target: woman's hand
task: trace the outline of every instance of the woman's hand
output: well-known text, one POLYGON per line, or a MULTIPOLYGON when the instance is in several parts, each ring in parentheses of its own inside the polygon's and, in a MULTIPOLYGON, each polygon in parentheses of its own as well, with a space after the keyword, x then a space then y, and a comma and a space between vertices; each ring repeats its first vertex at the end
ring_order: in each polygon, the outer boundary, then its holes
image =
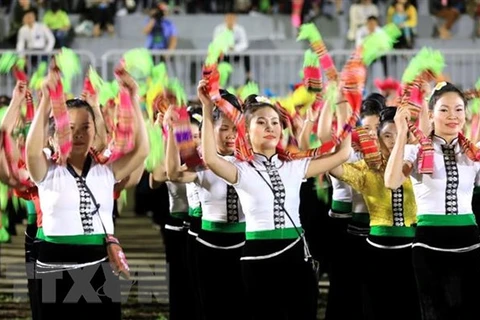
POLYGON ((165 128, 172 129, 175 122, 178 121, 178 115, 175 111, 175 108, 172 104, 167 110, 164 115, 163 118, 163 125, 165 128))
POLYGON ((199 83, 197 89, 197 94, 203 106, 209 108, 213 108, 214 104, 211 100, 207 90, 208 82, 207 80, 201 79, 199 83))
POLYGON ((50 97, 50 95, 49 91, 51 90, 55 90, 57 84, 60 79, 60 75, 56 72, 49 72, 41 87, 42 98, 46 98, 45 99, 50 97))
POLYGON ((394 118, 395 123, 398 134, 398 135, 402 135, 406 136, 407 132, 409 131, 408 128, 408 123, 411 117, 410 111, 405 107, 401 107, 400 109, 399 107, 394 118))
POLYGON ((18 81, 13 91, 12 98, 12 102, 14 102, 16 104, 20 105, 24 102, 26 93, 27 91, 27 83, 24 81, 18 81))

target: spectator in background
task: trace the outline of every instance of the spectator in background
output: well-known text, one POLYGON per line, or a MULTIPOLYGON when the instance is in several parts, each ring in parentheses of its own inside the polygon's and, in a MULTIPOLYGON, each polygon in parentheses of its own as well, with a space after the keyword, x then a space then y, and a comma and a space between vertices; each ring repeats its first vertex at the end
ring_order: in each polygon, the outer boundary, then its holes
POLYGON ((10 25, 10 32, 8 38, 11 45, 14 46, 17 41, 17 37, 19 29, 23 26, 23 21, 24 13, 34 8, 36 16, 38 14, 38 10, 31 0, 15 0, 16 2, 14 5, 12 19, 10 25))
POLYGON ((475 25, 475 31, 474 29, 475 35, 476 37, 480 37, 480 0, 467 0, 466 8, 466 12, 471 16, 474 21, 475 25))
POLYGON ((50 4, 50 8, 46 12, 43 18, 43 22, 53 33, 55 37, 55 48, 68 47, 69 45, 69 33, 71 29, 71 25, 70 20, 67 13, 61 8, 59 1, 53 0, 50 4))
MULTIPOLYGON (((51 52, 53 50, 55 43, 55 38, 51 30, 43 24, 36 21, 37 11, 33 8, 24 12, 23 24, 18 33, 16 48, 17 52, 20 54, 25 51, 51 52)), ((31 58, 32 67, 36 65, 38 61, 38 56, 34 54, 31 58)), ((40 59, 44 61, 49 57, 41 54, 40 59)))
POLYGON ((347 37, 350 41, 356 40, 357 30, 363 26, 369 17, 373 16, 379 18, 379 11, 377 6, 371 2, 373 0, 360 0, 356 3, 351 5, 349 13, 349 28, 348 32, 347 37))
MULTIPOLYGON (((225 22, 216 26, 214 30, 213 37, 214 38, 222 33, 226 30, 232 31, 234 35, 234 46, 230 50, 228 54, 224 56, 224 60, 228 62, 232 62, 231 60, 233 57, 233 62, 238 62, 241 60, 240 55, 236 54, 247 50, 249 45, 247 35, 245 29, 242 25, 237 24, 237 16, 233 13, 227 13, 225 17, 225 22)), ((250 56, 242 56, 244 63, 246 78, 247 82, 251 80, 250 56)))
POLYGON ((393 48, 400 49, 409 49, 413 48, 413 39, 415 31, 417 24, 417 11, 414 5, 411 4, 409 0, 396 0, 389 7, 387 11, 387 16, 386 23, 395 23, 399 27, 402 32, 401 36, 395 44, 393 48))
POLYGON ((93 2, 90 10, 91 14, 91 18, 94 24, 93 33, 93 37, 98 37, 102 35, 102 31, 106 29, 109 34, 113 35, 115 31, 114 28, 114 21, 115 9, 113 0, 93 0, 93 2))
POLYGON ((371 16, 366 19, 366 23, 362 26, 358 28, 355 39, 355 46, 358 47, 363 41, 366 37, 374 33, 382 30, 379 24, 378 18, 375 16, 371 16))
POLYGON ((147 35, 146 48, 153 50, 175 50, 177 45, 177 30, 173 22, 165 18, 169 7, 163 2, 153 6, 149 13, 150 17, 146 25, 143 30, 143 34, 147 35))
POLYGON ((442 39, 451 39, 451 30, 456 21, 460 18, 461 13, 465 10, 465 0, 432 0, 432 11, 435 16, 444 20, 445 20, 444 24, 437 27, 438 36, 442 39))

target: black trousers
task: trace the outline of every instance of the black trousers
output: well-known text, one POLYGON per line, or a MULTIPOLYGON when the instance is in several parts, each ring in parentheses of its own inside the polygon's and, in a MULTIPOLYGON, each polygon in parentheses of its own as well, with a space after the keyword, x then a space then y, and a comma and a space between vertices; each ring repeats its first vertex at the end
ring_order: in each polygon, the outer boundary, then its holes
MULTIPOLYGON (((303 242, 299 241, 294 247, 273 258, 258 260, 242 260, 242 270, 245 283, 248 302, 247 306, 249 319, 256 320, 272 319, 279 320, 316 320, 318 292, 318 285, 316 277, 310 264, 304 260, 303 242)), ((290 240, 246 240, 244 256, 258 256, 282 250, 294 241, 290 240)))
POLYGON ((170 218, 167 223, 164 234, 168 273, 169 303, 169 319, 173 320, 194 319, 194 294, 193 287, 190 280, 189 273, 189 266, 187 263, 187 230, 178 231, 169 229, 170 226, 183 227, 183 221, 179 219, 170 218))
POLYGON ((369 320, 404 320, 406 319, 417 320, 421 319, 416 285, 412 262, 412 251, 411 247, 400 249, 383 249, 374 247, 370 245, 368 248, 368 259, 363 263, 367 263, 365 285, 364 306, 365 318, 369 320))
MULTIPOLYGON (((205 320, 224 320, 227 316, 229 320, 242 320, 246 319, 245 300, 245 294, 242 277, 240 259, 242 251, 242 247, 234 249, 219 249, 213 248, 199 242, 197 248, 198 280, 205 320)), ((212 232, 201 230, 198 238, 218 246, 232 246, 240 243, 244 240, 245 234, 212 232)))
POLYGON ((25 240, 24 244, 25 252, 25 257, 28 293, 29 300, 32 313, 32 320, 40 319, 39 316, 39 304, 38 297, 36 294, 35 283, 36 285, 35 276, 35 264, 37 256, 36 247, 34 241, 36 237, 37 229, 36 223, 32 224, 28 224, 26 228, 25 235, 25 240))
POLYGON ((345 319, 358 320, 364 319, 363 307, 365 302, 363 301, 365 286, 365 265, 367 258, 367 254, 368 244, 365 237, 352 235, 347 232, 347 226, 351 219, 331 218, 330 225, 336 232, 330 240, 330 247, 328 276, 329 280, 329 289, 325 320, 341 320, 345 319))
MULTIPOLYGON (((461 253, 436 251, 416 246, 413 249, 413 261, 422 315, 422 320, 467 320, 480 319, 480 309, 479 305, 480 297, 480 255, 480 249, 461 253)), ((466 227, 417 227, 416 237, 422 239, 427 234, 430 238, 433 233, 442 234, 441 242, 458 243, 458 239, 466 239, 465 235, 471 235, 470 243, 474 241, 478 242, 478 229, 475 225, 466 227)), ((456 247, 462 247, 466 244, 456 247)))
POLYGON ((192 320, 204 320, 204 313, 201 300, 201 295, 199 283, 198 262, 197 258, 198 250, 198 246, 200 245, 197 241, 197 236, 193 234, 197 234, 201 228, 201 218, 195 217, 190 217, 190 233, 187 234, 187 238, 186 243, 187 247, 186 251, 188 271, 189 271, 190 282, 192 286, 193 290, 194 298, 194 311, 195 316, 192 320))

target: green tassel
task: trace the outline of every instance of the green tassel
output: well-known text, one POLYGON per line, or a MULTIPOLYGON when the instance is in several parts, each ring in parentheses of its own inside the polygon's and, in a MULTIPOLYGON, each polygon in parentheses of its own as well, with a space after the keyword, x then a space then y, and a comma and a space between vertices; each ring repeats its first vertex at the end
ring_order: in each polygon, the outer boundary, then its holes
POLYGON ((65 77, 61 77, 61 82, 63 87, 63 91, 66 93, 70 93, 72 92, 71 89, 72 88, 71 83, 71 79, 65 77))
POLYGON ((47 62, 43 61, 38 65, 38 66, 36 70, 32 75, 30 79, 29 87, 35 90, 40 90, 43 81, 47 73, 48 66, 47 62))
POLYGON ((223 61, 218 64, 217 69, 219 73, 219 79, 220 77, 219 83, 221 88, 223 88, 227 85, 229 77, 233 71, 233 68, 231 64, 223 61))
POLYGON ((233 32, 229 30, 225 30, 225 31, 216 37, 210 44, 208 48, 208 53, 204 64, 208 66, 216 64, 221 54, 227 52, 234 44, 234 36, 233 32))
POLYGON ((57 66, 60 70, 63 75, 66 79, 71 79, 76 76, 82 73, 81 66, 81 62, 79 56, 71 49, 66 48, 62 48, 60 53, 56 56, 55 61, 57 66))
POLYGON ((145 161, 145 167, 148 172, 152 172, 156 166, 163 161, 165 153, 165 149, 163 135, 161 127, 150 122, 146 122, 146 127, 148 134, 150 148, 150 152, 148 156, 145 161))
POLYGON ((144 97, 146 94, 148 90, 148 86, 146 82, 142 81, 143 82, 138 82, 138 94, 140 97, 144 97))
POLYGON ((317 197, 320 200, 325 203, 328 203, 329 199, 328 187, 327 189, 324 182, 317 176, 315 179, 315 185, 317 197))
POLYGON ((479 78, 476 83, 475 86, 476 89, 480 89, 480 78, 479 78))
POLYGON ((8 109, 7 107, 9 106, 0 106, 0 122, 4 120, 3 119, 8 109))
POLYGON ((254 94, 259 95, 260 92, 258 84, 254 82, 250 81, 242 88, 240 96, 241 100, 244 101, 249 95, 254 94))
POLYGON ((11 70, 15 65, 18 59, 18 57, 15 53, 9 52, 3 54, 0 58, 0 73, 9 73, 11 70))
POLYGON ((176 99, 177 106, 183 106, 187 104, 187 96, 185 91, 181 83, 178 79, 174 78, 169 81, 168 87, 171 92, 175 95, 176 99))
POLYGON ((0 211, 5 212, 7 206, 8 200, 9 187, 6 185, 2 183, 0 183, 0 211))
POLYGON ((306 40, 312 43, 319 41, 323 41, 320 33, 318 29, 314 23, 308 23, 300 26, 299 31, 299 33, 297 37, 297 41, 304 40, 306 40))
POLYGON ((338 86, 336 82, 329 81, 327 84, 327 87, 324 98, 326 103, 331 107, 332 112, 335 112, 338 98, 338 86))
POLYGON ((118 84, 115 80, 111 82, 104 82, 100 88, 98 92, 98 96, 99 104, 103 106, 111 99, 115 99, 118 94, 118 84))
POLYGON ((25 58, 19 58, 16 63, 15 65, 18 69, 23 70, 25 70, 26 61, 25 58))
POLYGON ((409 64, 405 70, 402 79, 402 83, 410 83, 412 82, 425 71, 430 71, 436 76, 441 74, 445 66, 445 61, 443 56, 440 51, 424 47, 412 58, 409 64))
POLYGON ((10 236, 8 232, 5 227, 2 226, 0 229, 0 243, 4 243, 9 242, 10 238, 10 236))
POLYGON ((88 75, 89 80, 93 87, 97 92, 100 91, 103 86, 105 82, 104 81, 93 66, 90 66, 89 70, 88 75))
POLYGON ((401 34, 401 30, 394 24, 388 24, 379 31, 372 34, 365 38, 362 44, 362 59, 365 65, 369 65, 378 58, 394 48, 393 46, 397 39, 401 34))
POLYGON ((151 76, 153 82, 162 81, 163 84, 168 77, 168 75, 166 65, 165 63, 161 62, 153 67, 152 69, 151 76))
POLYGON ((126 71, 131 74, 133 78, 138 79, 149 77, 151 73, 154 65, 152 56, 149 50, 145 48, 136 48, 128 51, 123 55, 125 66, 126 71))
POLYGON ((320 65, 318 57, 312 50, 309 49, 305 51, 304 56, 303 67, 319 67, 320 65))
POLYGON ((128 202, 127 201, 128 197, 127 190, 123 189, 120 194, 119 200, 120 198, 120 202, 124 207, 126 206, 128 202))

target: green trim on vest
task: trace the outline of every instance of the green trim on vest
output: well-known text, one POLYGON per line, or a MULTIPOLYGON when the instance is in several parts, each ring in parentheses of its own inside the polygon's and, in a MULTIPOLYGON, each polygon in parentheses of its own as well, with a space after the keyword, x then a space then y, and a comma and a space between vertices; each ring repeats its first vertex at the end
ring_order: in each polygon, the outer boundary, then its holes
POLYGON ((188 215, 194 217, 198 218, 202 217, 202 208, 199 206, 200 207, 192 208, 189 207, 188 215))
POLYGON ((35 213, 29 214, 31 213, 27 214, 27 224, 32 225, 30 224, 35 224, 37 223, 36 219, 37 221, 37 214, 35 213))
POLYGON ((415 228, 413 227, 397 226, 371 226, 370 231, 370 235, 386 237, 412 237, 412 239, 415 235, 415 228))
POLYGON ((369 213, 352 212, 352 221, 364 223, 368 225, 369 225, 370 221, 369 213))
POLYGON ((294 228, 285 228, 272 230, 256 231, 250 232, 246 232, 246 240, 260 240, 281 239, 295 239, 299 237, 298 232, 303 233, 303 229, 299 226, 298 231, 294 228))
POLYGON ((171 212, 170 214, 173 218, 182 219, 182 220, 188 217, 189 215, 189 213, 187 212, 171 212))
POLYGON ((347 202, 332 200, 331 209, 333 212, 342 213, 351 213, 352 209, 352 204, 351 202, 347 202))
POLYGON ((86 245, 103 245, 105 242, 105 234, 84 235, 62 236, 46 236, 43 231, 43 228, 38 228, 37 233, 37 238, 48 242, 60 244, 86 245))
POLYGON ((226 233, 244 233, 245 231, 246 226, 245 222, 235 223, 218 222, 203 220, 202 218, 202 227, 201 225, 202 230, 217 232, 226 233))
POLYGON ((435 214, 418 214, 417 217, 418 221, 417 226, 464 226, 477 225, 476 220, 474 214, 443 215, 435 214))

